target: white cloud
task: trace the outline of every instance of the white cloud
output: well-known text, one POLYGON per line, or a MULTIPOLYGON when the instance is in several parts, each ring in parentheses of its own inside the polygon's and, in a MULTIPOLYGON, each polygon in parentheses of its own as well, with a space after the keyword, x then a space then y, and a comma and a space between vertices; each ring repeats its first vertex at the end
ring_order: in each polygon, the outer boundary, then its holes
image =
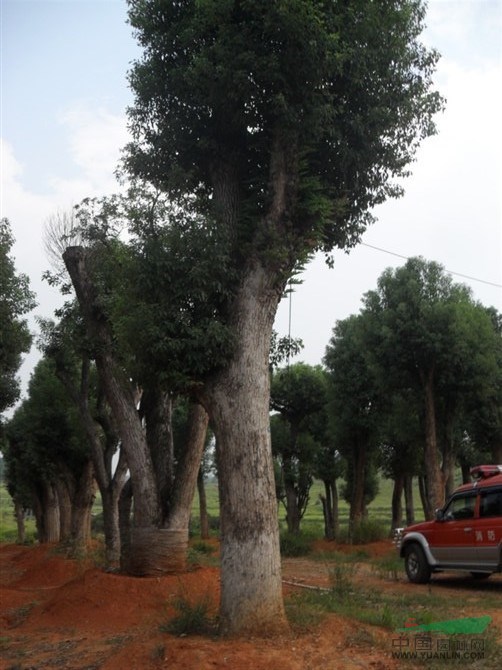
MULTIPOLYGON (((103 108, 93 109, 84 103, 77 103, 65 111, 60 117, 60 121, 68 134, 71 155, 73 162, 80 170, 82 179, 77 190, 80 191, 86 180, 88 192, 81 197, 99 193, 105 194, 117 189, 114 173, 119 161, 121 148, 127 143, 128 139, 125 116, 112 114, 103 108)), ((57 190, 67 190, 71 187, 71 183, 60 175, 52 179, 53 187, 57 190)))
MULTIPOLYGON (((10 220, 15 239, 14 252, 17 271, 29 275, 32 290, 36 292, 38 305, 29 319, 31 329, 36 332, 35 316, 52 317, 54 311, 62 302, 62 295, 42 280, 42 273, 50 267, 43 249, 44 225, 48 218, 59 210, 67 210, 84 198, 109 194, 119 189, 114 176, 121 149, 127 142, 127 135, 125 117, 111 114, 105 108, 93 109, 87 105, 80 103, 68 108, 61 118, 61 123, 66 131, 66 139, 70 161, 62 159, 60 173, 51 176, 48 181, 49 188, 43 193, 35 193, 26 186, 22 165, 17 159, 11 146, 1 139, 1 214, 10 220)), ((28 377, 40 355, 33 349, 24 362, 21 372, 24 389, 27 383, 28 377)))

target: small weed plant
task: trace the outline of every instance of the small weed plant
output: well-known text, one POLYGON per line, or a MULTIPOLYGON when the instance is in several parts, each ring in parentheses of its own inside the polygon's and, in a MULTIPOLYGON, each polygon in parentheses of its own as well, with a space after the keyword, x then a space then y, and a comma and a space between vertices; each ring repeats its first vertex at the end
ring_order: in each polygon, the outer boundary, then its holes
POLYGON ((216 630, 216 618, 211 616, 211 598, 207 595, 194 601, 192 601, 182 595, 177 597, 174 602, 174 606, 176 613, 169 623, 160 629, 164 632, 168 632, 178 636, 191 635, 203 635, 214 634, 216 630))

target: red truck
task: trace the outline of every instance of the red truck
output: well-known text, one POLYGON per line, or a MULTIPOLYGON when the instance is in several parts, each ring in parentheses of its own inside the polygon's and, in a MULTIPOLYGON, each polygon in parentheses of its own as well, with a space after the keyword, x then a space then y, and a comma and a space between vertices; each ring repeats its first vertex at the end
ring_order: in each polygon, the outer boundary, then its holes
POLYGON ((435 519, 396 530, 396 540, 400 556, 404 558, 406 572, 409 580, 414 583, 427 583, 432 573, 447 570, 469 571, 474 578, 485 578, 496 572, 502 572, 502 465, 480 465, 470 469, 473 482, 459 487, 452 495, 442 509, 436 510, 435 519))

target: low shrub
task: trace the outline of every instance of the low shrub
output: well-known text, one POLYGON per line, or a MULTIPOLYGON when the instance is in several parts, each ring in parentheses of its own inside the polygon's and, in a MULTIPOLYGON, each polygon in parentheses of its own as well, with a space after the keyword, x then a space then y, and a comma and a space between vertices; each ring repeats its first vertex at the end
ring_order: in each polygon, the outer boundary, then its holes
POLYGON ((388 525, 382 521, 367 518, 369 519, 364 519, 351 527, 342 529, 338 539, 342 542, 350 542, 358 545, 387 539, 389 535, 388 530, 388 525))
POLYGON ((308 555, 311 552, 313 539, 310 535, 300 533, 296 534, 295 533, 283 532, 280 537, 280 547, 281 555, 287 557, 296 557, 308 555))

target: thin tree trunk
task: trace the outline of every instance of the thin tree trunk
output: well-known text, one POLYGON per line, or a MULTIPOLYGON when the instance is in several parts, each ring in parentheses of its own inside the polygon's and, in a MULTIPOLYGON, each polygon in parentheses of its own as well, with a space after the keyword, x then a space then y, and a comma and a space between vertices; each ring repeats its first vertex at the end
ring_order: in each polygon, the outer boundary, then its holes
POLYGON ((351 531, 363 519, 365 511, 364 493, 365 485, 366 457, 366 448, 358 444, 355 455, 353 478, 353 488, 350 507, 350 519, 351 531))
POLYGON ((300 529, 300 512, 298 504, 298 499, 297 492, 295 488, 294 480, 291 474, 292 465, 291 462, 291 458, 288 453, 283 456, 282 469, 282 473, 284 485, 286 508, 286 520, 288 532, 291 533, 298 534, 300 529))
POLYGON ((130 562, 131 530, 132 497, 133 495, 131 479, 128 479, 121 491, 118 507, 120 540, 120 567, 123 572, 128 572, 130 562))
POLYGON ((423 475, 419 475, 418 479, 419 489, 423 510, 425 519, 432 519, 434 514, 434 510, 430 505, 430 497, 427 490, 427 481, 423 475))
POLYGON ((491 445, 492 463, 495 464, 502 465, 502 440, 494 440, 491 445))
POLYGON ((200 535, 201 539, 205 540, 209 538, 209 521, 207 509, 207 503, 204 479, 203 466, 200 466, 197 478, 197 486, 199 502, 200 535))
POLYGON ((424 391, 425 415, 425 440, 424 451, 425 473, 427 485, 427 490, 428 502, 424 511, 426 514, 426 519, 432 519, 434 510, 444 505, 444 484, 439 462, 439 455, 437 445, 436 420, 434 389, 434 369, 432 368, 422 375, 422 380, 424 391))
POLYGON ((24 508, 22 504, 16 499, 14 499, 14 505, 16 522, 17 530, 17 544, 24 544, 26 538, 25 529, 25 521, 24 508))
POLYGON ((334 477, 331 483, 332 497, 332 511, 334 522, 334 539, 339 537, 340 526, 339 503, 339 497, 336 479, 334 477))
POLYGON ((407 526, 411 525, 415 523, 414 501, 413 494, 413 478, 410 474, 405 477, 404 486, 405 507, 406 511, 406 524, 407 526))
POLYGON ((450 410, 447 414, 446 425, 446 434, 443 446, 442 453, 443 460, 441 468, 444 482, 445 492, 445 497, 448 498, 453 492, 455 488, 455 468, 456 460, 454 436, 454 418, 453 414, 450 410))
POLYGON ((461 463, 462 479, 462 483, 465 484, 470 483, 471 479, 470 474, 470 466, 464 462, 461 463))
POLYGON ((392 497, 392 510, 391 533, 395 529, 402 526, 403 521, 402 498, 404 486, 405 476, 401 473, 395 476, 392 497))
POLYGON ((221 583, 220 626, 223 633, 269 634, 275 631, 285 631, 288 627, 283 605, 278 525, 273 464, 270 440, 269 399, 270 395, 268 359, 272 326, 280 294, 271 290, 268 276, 259 265, 247 271, 232 310, 232 326, 237 339, 233 357, 229 364, 208 388, 207 401, 216 437, 219 478, 221 533, 221 583))

